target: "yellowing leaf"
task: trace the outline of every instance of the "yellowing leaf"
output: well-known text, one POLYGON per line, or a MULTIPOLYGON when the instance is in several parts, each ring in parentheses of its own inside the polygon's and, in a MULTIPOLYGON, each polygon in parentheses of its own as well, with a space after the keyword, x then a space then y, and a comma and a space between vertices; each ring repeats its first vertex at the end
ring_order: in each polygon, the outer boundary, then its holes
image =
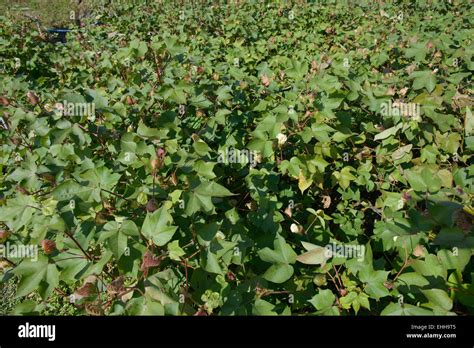
POLYGON ((423 257, 425 254, 425 250, 423 246, 421 245, 417 245, 413 250, 413 255, 417 257, 423 257))
POLYGON ((301 193, 305 193, 303 192, 310 187, 312 183, 312 180, 306 180, 301 170, 300 173, 298 177, 298 188, 300 189, 301 193))
POLYGON ((396 134, 403 126, 401 123, 393 127, 386 129, 374 137, 374 140, 382 140, 387 138, 391 136, 396 134))
POLYGON ((442 180, 441 181, 443 186, 451 189, 453 181, 453 176, 451 172, 449 170, 445 169, 442 169, 437 172, 438 177, 442 180))
POLYGON ((467 106, 466 109, 465 121, 464 125, 465 133, 466 136, 470 136, 470 135, 474 134, 473 129, 474 131, 474 118, 471 111, 469 106, 467 106))
POLYGON ((296 260, 300 262, 305 264, 316 265, 324 265, 329 258, 326 252, 326 248, 306 242, 302 242, 304 248, 308 251, 296 257, 296 260))
POLYGON ((399 148, 394 152, 392 154, 392 159, 395 161, 400 159, 410 152, 413 146, 412 144, 408 144, 410 145, 403 146, 399 148))
POLYGON ((344 189, 348 188, 350 184, 351 181, 356 180, 356 176, 352 175, 351 171, 355 171, 354 167, 346 166, 340 172, 336 170, 333 174, 334 176, 337 180, 340 186, 344 189))

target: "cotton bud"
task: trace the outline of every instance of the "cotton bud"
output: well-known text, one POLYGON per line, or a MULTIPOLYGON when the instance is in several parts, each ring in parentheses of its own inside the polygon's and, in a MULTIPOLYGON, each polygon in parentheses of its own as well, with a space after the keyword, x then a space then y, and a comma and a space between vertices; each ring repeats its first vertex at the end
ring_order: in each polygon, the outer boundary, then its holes
POLYGON ((158 206, 156 200, 153 198, 151 198, 146 205, 146 208, 147 212, 153 212, 157 210, 158 208, 158 206))
POLYGON ((5 230, 0 230, 0 242, 2 242, 6 240, 10 236, 10 232, 5 230))
POLYGON ((158 157, 158 158, 163 159, 166 153, 166 151, 164 149, 160 148, 158 148, 156 152, 156 153, 158 157))
POLYGON ((43 250, 45 254, 49 255, 50 254, 56 249, 56 245, 54 241, 45 239, 46 240, 42 240, 41 245, 43 250))

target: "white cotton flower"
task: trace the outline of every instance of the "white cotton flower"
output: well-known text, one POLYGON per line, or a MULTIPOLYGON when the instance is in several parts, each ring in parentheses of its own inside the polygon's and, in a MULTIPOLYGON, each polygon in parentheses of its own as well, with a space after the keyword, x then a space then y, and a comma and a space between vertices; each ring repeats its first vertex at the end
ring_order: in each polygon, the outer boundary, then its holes
POLYGON ((287 140, 287 136, 281 133, 279 133, 276 137, 278 141, 279 146, 283 145, 287 140))

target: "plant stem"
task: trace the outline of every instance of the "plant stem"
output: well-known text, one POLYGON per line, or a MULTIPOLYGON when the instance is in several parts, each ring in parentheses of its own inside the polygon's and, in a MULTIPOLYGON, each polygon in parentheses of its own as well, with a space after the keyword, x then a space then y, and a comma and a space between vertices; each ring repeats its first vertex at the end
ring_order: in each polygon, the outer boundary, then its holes
POLYGON ((7 258, 8 257, 3 256, 2 258, 10 264, 15 267, 17 266, 17 264, 7 258))
POLYGON ((101 188, 101 190, 113 195, 114 195, 127 201, 131 201, 130 200, 122 195, 108 190, 101 188))
POLYGON ((74 237, 74 236, 66 231, 63 232, 67 235, 67 236, 73 240, 73 241, 79 248, 83 253, 90 261, 94 261, 94 260, 83 248, 80 244, 74 237))

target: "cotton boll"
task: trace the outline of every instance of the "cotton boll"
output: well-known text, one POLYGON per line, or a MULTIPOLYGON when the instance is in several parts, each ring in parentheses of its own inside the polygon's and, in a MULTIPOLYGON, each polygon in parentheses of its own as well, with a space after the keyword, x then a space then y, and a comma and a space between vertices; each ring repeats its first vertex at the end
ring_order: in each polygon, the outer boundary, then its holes
POLYGON ((300 225, 298 225, 294 223, 290 225, 290 231, 293 233, 301 234, 303 231, 303 227, 300 225))
POLYGON ((279 133, 276 137, 278 141, 278 145, 281 146, 286 143, 287 139, 287 136, 281 133, 279 133))

